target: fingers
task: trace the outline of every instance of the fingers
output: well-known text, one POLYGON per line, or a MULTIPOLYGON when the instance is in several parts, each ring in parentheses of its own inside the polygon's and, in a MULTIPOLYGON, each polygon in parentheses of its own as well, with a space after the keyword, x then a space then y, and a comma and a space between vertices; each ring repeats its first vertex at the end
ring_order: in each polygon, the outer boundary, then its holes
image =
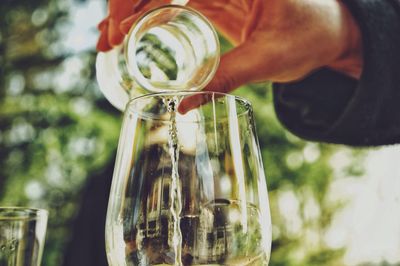
POLYGON ((178 107, 178 112, 182 114, 184 114, 191 110, 196 108, 210 101, 211 99, 208 94, 198 94, 194 95, 186 96, 187 97, 183 98, 178 107))
POLYGON ((109 12, 110 16, 108 37, 109 35, 109 42, 111 46, 116 46, 120 44, 124 38, 124 34, 121 32, 119 27, 121 22, 126 18, 135 12, 134 7, 134 3, 139 5, 143 5, 142 1, 134 0, 136 1, 128 0, 110 0, 109 5, 109 12))
POLYGON ((117 46, 122 43, 123 40, 125 35, 120 31, 119 26, 120 23, 112 18, 110 18, 109 25, 108 37, 108 41, 111 47, 113 47, 117 46))
POLYGON ((224 0, 215 1, 209 0, 189 0, 189 6, 199 11, 209 19, 222 35, 235 45, 241 43, 242 30, 244 26, 249 15, 243 5, 243 4, 238 1, 224 0))
POLYGON ((151 1, 149 0, 140 0, 135 4, 134 8, 134 12, 137 12, 143 9, 145 5, 146 5, 151 1))
POLYGON ((107 18, 100 22, 98 26, 98 28, 100 32, 100 36, 96 46, 96 50, 104 52, 109 50, 113 48, 108 44, 108 29, 109 17, 107 17, 107 18))
POLYGON ((134 1, 135 3, 129 0, 109 0, 109 13, 108 17, 101 22, 98 26, 100 32, 100 36, 96 48, 98 51, 102 51, 104 52, 112 49, 112 48, 121 44, 124 38, 124 33, 120 29, 120 24, 124 19, 128 17, 132 14, 142 9, 150 0, 142 0, 134 1))
POLYGON ((105 52, 110 50, 114 47, 119 45, 123 40, 125 35, 119 28, 119 23, 112 18, 111 17, 107 17, 106 19, 101 22, 98 26, 98 27, 100 31, 100 36, 96 46, 96 49, 99 51, 105 52))
MULTIPOLYGON (((223 55, 221 59, 219 67, 212 81, 205 87, 204 91, 212 91, 216 92, 227 93, 248 82, 256 81, 255 78, 263 69, 255 60, 252 60, 252 54, 254 55, 253 45, 249 42, 245 42, 245 43, 223 55)), ((194 96, 189 96, 183 99, 178 108, 178 111, 183 114, 195 108, 196 108, 209 101, 209 99, 204 97, 204 95, 192 95, 194 96)))
POLYGON ((123 20, 122 21, 119 26, 119 30, 124 34, 128 34, 133 24, 146 12, 152 9, 165 5, 169 3, 169 0, 140 0, 134 7, 134 13, 132 14, 128 17, 123 20))
POLYGON ((132 15, 121 22, 120 27, 121 32, 125 33, 123 34, 128 34, 133 24, 143 13, 144 12, 140 12, 133 15, 132 15))

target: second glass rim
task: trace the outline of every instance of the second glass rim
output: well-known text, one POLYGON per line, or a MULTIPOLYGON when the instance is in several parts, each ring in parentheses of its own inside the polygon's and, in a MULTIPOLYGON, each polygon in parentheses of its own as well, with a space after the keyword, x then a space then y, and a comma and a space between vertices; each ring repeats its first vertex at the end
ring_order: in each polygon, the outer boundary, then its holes
POLYGON ((46 209, 29 207, 17 206, 0 206, 0 222, 3 221, 23 221, 40 219, 47 218, 48 216, 48 212, 46 209), (10 215, 4 216, 5 212, 10 214, 15 213, 14 215, 10 215))
MULTIPOLYGON (((243 97, 226 93, 221 92, 209 91, 166 91, 164 92, 160 92, 150 93, 138 96, 133 98, 129 100, 125 108, 124 114, 133 113, 138 115, 142 119, 147 120, 162 121, 160 122, 170 123, 170 120, 155 116, 145 111, 136 109, 132 106, 134 102, 143 99, 149 98, 175 96, 182 97, 196 95, 213 95, 217 98, 224 98, 222 97, 234 99, 235 102, 238 102, 245 106, 245 111, 236 114, 238 117, 247 114, 252 111, 252 105, 249 100, 243 97)), ((194 120, 192 121, 181 121, 178 123, 194 123, 205 122, 201 120, 194 120)))

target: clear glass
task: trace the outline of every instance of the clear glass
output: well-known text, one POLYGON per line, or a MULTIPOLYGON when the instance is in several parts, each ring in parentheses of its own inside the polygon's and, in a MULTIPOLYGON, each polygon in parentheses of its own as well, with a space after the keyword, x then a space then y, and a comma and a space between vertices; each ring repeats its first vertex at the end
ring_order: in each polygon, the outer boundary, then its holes
POLYGON ((114 106, 122 111, 130 98, 149 92, 178 91, 187 90, 201 90, 212 78, 218 66, 219 60, 219 45, 218 36, 212 24, 200 13, 188 7, 177 5, 168 5, 150 11, 144 15, 133 25, 122 46, 115 48, 109 52, 98 54, 96 64, 97 78, 100 88, 105 96, 114 106))
POLYGON ((268 265, 271 241, 271 223, 267 187, 250 103, 241 98, 225 94, 209 92, 177 92, 154 94, 139 97, 130 101, 126 108, 118 149, 107 214, 106 229, 106 246, 108 261, 111 266, 138 265, 210 265, 251 266, 268 265), (191 97, 204 104, 183 115, 169 110, 168 100, 174 99, 178 102, 187 97, 191 97), (171 128, 176 130, 174 136, 175 142, 171 140, 171 128), (176 153, 171 153, 171 148, 175 149, 176 153))
POLYGON ((17 207, 0 207, 0 266, 40 266, 43 251, 47 222, 48 214, 46 210, 17 207))

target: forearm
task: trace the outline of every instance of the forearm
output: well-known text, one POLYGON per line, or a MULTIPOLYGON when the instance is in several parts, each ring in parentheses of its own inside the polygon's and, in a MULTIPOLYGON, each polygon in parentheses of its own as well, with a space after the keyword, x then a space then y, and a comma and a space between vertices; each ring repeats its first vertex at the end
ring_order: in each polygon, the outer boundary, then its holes
POLYGON ((320 71, 300 82, 289 84, 274 84, 275 104, 278 116, 285 125, 295 133, 305 138, 313 140, 364 146, 396 143, 400 142, 400 95, 400 2, 396 0, 346 0, 345 3, 360 27, 362 35, 364 67, 359 80, 351 79, 328 70, 320 71))

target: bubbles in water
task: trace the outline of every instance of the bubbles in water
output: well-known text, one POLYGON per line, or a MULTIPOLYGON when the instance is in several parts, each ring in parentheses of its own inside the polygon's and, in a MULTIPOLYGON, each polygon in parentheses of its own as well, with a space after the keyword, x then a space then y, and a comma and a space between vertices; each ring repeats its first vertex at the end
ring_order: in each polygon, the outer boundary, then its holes
POLYGON ((18 242, 17 240, 12 240, 9 248, 12 252, 13 251, 16 249, 18 242))

